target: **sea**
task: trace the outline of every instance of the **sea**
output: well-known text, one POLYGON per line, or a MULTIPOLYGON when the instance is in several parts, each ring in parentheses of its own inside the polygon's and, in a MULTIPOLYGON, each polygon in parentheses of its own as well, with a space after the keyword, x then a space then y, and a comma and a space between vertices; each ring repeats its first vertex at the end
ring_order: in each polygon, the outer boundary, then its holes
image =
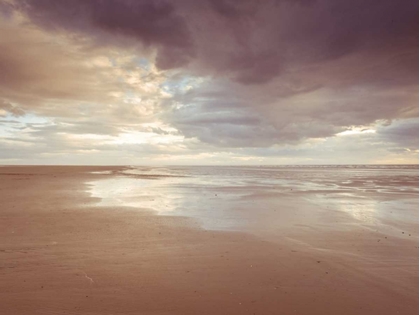
MULTIPOLYGON (((390 234, 400 233, 401 227, 409 227, 418 238, 419 180, 419 165, 296 165, 262 166, 167 166, 163 167, 128 166, 112 171, 94 172, 94 179, 88 183, 88 192, 99 201, 95 206, 108 207, 128 207, 137 211, 149 211, 158 215, 191 217, 201 228, 212 230, 255 231, 271 233, 279 228, 283 230, 304 224, 334 229, 334 224, 325 225, 326 218, 344 216, 347 223, 364 225, 370 228, 388 228, 390 234)), ((337 224, 339 230, 347 226, 337 224)))

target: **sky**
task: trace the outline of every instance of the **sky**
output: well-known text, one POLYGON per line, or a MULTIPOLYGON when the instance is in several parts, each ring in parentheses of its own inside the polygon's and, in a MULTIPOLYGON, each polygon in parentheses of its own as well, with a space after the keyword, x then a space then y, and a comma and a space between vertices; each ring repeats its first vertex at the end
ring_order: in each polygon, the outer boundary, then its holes
POLYGON ((0 164, 168 165, 323 164, 417 164, 419 141, 419 65, 418 0, 370 0, 175 0, 76 0, 68 1, 46 0, 0 0, 0 164))

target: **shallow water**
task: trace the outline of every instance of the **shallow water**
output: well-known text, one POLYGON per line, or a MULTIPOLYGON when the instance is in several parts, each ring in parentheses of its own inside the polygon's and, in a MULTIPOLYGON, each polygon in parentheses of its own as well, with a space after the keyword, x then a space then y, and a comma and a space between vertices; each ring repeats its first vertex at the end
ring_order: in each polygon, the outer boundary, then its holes
POLYGON ((418 166, 374 166, 362 165, 360 166, 236 166, 152 167, 128 167, 109 176, 90 182, 90 191, 93 197, 101 198, 100 206, 123 206, 156 211, 160 215, 175 215, 191 217, 197 219, 203 228, 222 230, 241 230, 256 227, 268 229, 272 226, 291 226, 302 223, 309 224, 318 224, 323 219, 321 215, 316 215, 324 211, 338 211, 347 215, 356 222, 369 225, 415 224, 418 220, 418 166))

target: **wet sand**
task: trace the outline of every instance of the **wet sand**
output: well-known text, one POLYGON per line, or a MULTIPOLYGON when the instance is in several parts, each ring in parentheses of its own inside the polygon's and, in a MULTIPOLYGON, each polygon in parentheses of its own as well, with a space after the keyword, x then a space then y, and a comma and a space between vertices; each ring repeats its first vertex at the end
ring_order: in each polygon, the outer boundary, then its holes
MULTIPOLYGON (((418 235, 417 212, 404 219, 405 204, 400 208, 394 206, 395 194, 383 201, 385 211, 379 217, 370 215, 368 209, 359 209, 362 202, 350 196, 341 201, 358 209, 351 212, 341 211, 331 195, 331 204, 325 201, 318 207, 316 199, 307 200, 298 196, 299 192, 269 192, 256 189, 254 194, 232 201, 223 199, 223 188, 205 198, 192 193, 189 200, 196 204, 202 199, 202 204, 220 208, 219 220, 208 228, 199 217, 168 212, 162 215, 153 210, 106 203, 92 193, 92 183, 121 177, 120 167, 1 167, 0 172, 0 313, 5 314, 327 314, 418 314, 418 235), (213 227, 225 217, 236 222, 240 217, 247 223, 237 227, 218 229, 213 227), (234 204, 238 208, 224 209, 225 204, 234 204), (397 218, 393 212, 402 212, 397 218)), ((405 199, 418 201, 418 194, 405 199)), ((153 202, 165 202, 153 196, 153 202)), ((155 175, 152 181, 160 181, 155 175)))

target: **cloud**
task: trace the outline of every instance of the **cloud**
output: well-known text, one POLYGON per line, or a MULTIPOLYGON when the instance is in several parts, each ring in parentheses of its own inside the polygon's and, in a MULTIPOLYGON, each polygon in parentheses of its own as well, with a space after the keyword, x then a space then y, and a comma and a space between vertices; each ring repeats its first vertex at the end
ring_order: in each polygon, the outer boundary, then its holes
POLYGON ((204 142, 225 147, 262 147, 277 144, 297 143, 306 139, 330 137, 345 130, 350 126, 358 126, 369 125, 381 120, 401 119, 418 116, 417 97, 416 87, 385 89, 367 85, 363 87, 356 86, 342 87, 334 89, 323 85, 319 86, 315 85, 313 89, 301 89, 298 83, 295 87, 287 81, 273 81, 272 85, 258 86, 246 86, 232 82, 211 80, 190 91, 180 93, 167 101, 167 106, 162 118, 184 133, 188 137, 194 137, 204 142))
POLYGON ((392 124, 383 126, 380 127, 377 132, 381 140, 388 142, 392 142, 396 146, 404 149, 408 149, 413 151, 418 150, 419 146, 419 138, 418 140, 419 132, 419 118, 413 118, 411 119, 402 120, 394 121, 392 124))
POLYGON ((4 17, 0 22, 0 116, 12 115, 23 122, 30 113, 48 119, 51 124, 41 127, 25 126, 32 131, 24 135, 16 129, 7 129, 17 136, 6 139, 9 146, 30 135, 45 144, 43 152, 87 152, 89 146, 98 151, 116 151, 112 156, 119 156, 117 147, 130 156, 137 152, 136 145, 153 155, 170 154, 170 150, 184 154, 218 152, 220 158, 229 156, 229 152, 242 159, 247 155, 266 156, 312 155, 325 149, 325 139, 339 147, 352 146, 387 152, 409 149, 416 150, 415 120, 418 116, 418 1, 409 0, 404 2, 363 0, 283 0, 255 1, 213 0, 201 1, 185 0, 175 1, 93 0, 89 1, 21 0, 0 0, 0 9, 4 17), (97 145, 99 137, 122 140, 139 136, 146 132, 167 139, 167 149, 160 143, 147 146, 140 141, 122 144, 97 145), (338 139, 337 133, 356 128, 375 128, 377 134, 362 138, 373 143, 365 146, 355 143, 355 138, 338 139), (184 138, 183 143, 171 143, 175 136, 184 138))
POLYGON ((34 29, 27 29, 8 23, 2 22, 0 29, 0 87, 1 97, 20 103, 24 106, 41 106, 47 100, 65 101, 70 100, 97 101, 104 100, 104 96, 109 96, 111 92, 116 91, 112 78, 107 77, 103 70, 99 68, 93 68, 89 63, 94 57, 80 55, 76 52, 68 51, 64 45, 58 45, 56 39, 34 29), (98 85, 98 79, 103 81, 98 85))
MULTIPOLYGON (((157 73, 154 67, 141 64, 141 57, 128 50, 117 48, 95 48, 68 37, 45 32, 18 18, 0 21, 0 110, 18 116, 27 113, 34 113, 38 115, 58 119, 63 119, 68 123, 76 124, 81 128, 90 125, 114 125, 113 130, 119 125, 131 125, 153 119, 154 109, 164 96, 159 86, 165 79, 165 75, 157 73)), ((105 127, 102 132, 106 133, 113 128, 105 127)))
POLYGON ((241 1, 216 0, 195 2, 190 0, 172 1, 97 0, 87 1, 22 0, 15 3, 14 7, 28 16, 32 21, 48 30, 62 30, 93 38, 97 45, 112 43, 116 44, 127 43, 155 49, 157 54, 156 63, 162 69, 180 68, 190 64, 192 68, 211 73, 224 74, 246 84, 261 84, 281 75, 297 66, 319 64, 362 52, 368 52, 359 69, 375 60, 375 54, 393 56, 403 53, 411 55, 406 57, 406 64, 400 64, 401 68, 415 66, 418 62, 415 57, 418 40, 418 1, 409 0, 403 4, 390 0, 380 2, 369 0, 346 1, 342 0, 294 1, 273 1, 258 2, 249 0, 241 1))
POLYGON ((194 53, 188 29, 182 16, 178 15, 174 6, 171 2, 163 1, 132 1, 110 0, 106 1, 98 0, 87 1, 79 0, 69 2, 48 0, 32 1, 17 1, 15 7, 29 16, 31 20, 46 29, 53 30, 61 30, 73 32, 94 38, 97 44, 103 44, 108 41, 112 43, 119 44, 129 41, 133 44, 141 44, 147 47, 154 46, 157 50, 156 64, 162 69, 169 69, 184 65, 194 53), (122 36, 123 40, 118 38, 122 36))
POLYGON ((4 114, 10 113, 11 115, 16 116, 20 116, 24 115, 25 112, 20 108, 16 106, 14 106, 10 103, 4 100, 1 100, 0 98, 0 116, 2 116, 1 113, 4 112, 4 114))

